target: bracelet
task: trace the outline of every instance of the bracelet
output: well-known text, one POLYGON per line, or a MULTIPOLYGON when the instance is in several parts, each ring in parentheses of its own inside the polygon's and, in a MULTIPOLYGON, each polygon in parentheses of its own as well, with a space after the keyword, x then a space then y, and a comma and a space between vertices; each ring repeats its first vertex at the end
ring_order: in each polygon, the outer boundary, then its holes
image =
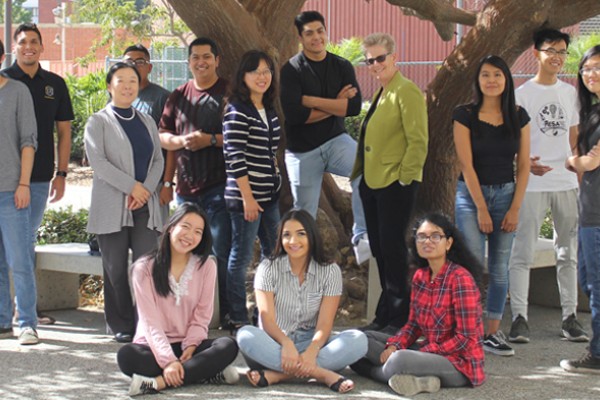
POLYGON ((30 188, 30 185, 28 184, 19 183, 18 186, 22 186, 30 188))
POLYGON ((67 172, 65 171, 58 170, 57 172, 56 170, 55 176, 60 177, 66 178, 67 176, 67 172))

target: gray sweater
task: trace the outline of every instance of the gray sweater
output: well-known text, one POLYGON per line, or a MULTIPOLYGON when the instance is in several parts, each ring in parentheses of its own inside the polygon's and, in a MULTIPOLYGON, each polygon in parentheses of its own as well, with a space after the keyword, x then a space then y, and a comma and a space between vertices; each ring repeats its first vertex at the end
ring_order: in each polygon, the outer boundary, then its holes
POLYGON ((8 78, 6 82, 0 89, 0 192, 15 191, 18 185, 21 173, 21 152, 24 147, 32 147, 37 150, 37 128, 32 98, 28 88, 22 83, 8 78))
MULTIPOLYGON (((109 106, 91 116, 86 124, 84 137, 87 157, 93 170, 93 182, 91 200, 87 230, 91 233, 100 234, 116 233, 126 226, 133 226, 132 212, 127 208, 127 198, 136 183, 135 178, 133 152, 130 141, 109 106)), ((150 217, 147 225, 148 229, 162 231, 163 223, 161 216, 158 193, 160 189, 158 185, 163 171, 163 161, 158 132, 155 122, 149 115, 135 111, 146 126, 154 144, 154 151, 149 167, 146 180, 141 184, 153 194, 147 204, 149 209, 150 217)))

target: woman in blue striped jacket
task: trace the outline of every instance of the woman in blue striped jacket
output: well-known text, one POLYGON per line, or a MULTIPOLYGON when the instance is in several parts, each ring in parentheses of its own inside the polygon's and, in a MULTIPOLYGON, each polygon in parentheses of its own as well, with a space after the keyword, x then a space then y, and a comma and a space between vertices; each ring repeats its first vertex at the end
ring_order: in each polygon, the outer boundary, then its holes
POLYGON ((249 323, 246 301, 245 279, 247 268, 252 259, 255 237, 259 237, 263 256, 270 255, 275 245, 277 224, 280 217, 278 203, 281 180, 276 158, 276 153, 280 137, 280 125, 274 106, 277 95, 273 61, 265 52, 253 50, 243 55, 232 86, 228 104, 225 110, 223 125, 224 150, 227 178, 225 197, 227 208, 231 215, 232 227, 232 245, 228 264, 227 281, 227 295, 230 306, 229 323, 230 329, 234 330, 249 323))

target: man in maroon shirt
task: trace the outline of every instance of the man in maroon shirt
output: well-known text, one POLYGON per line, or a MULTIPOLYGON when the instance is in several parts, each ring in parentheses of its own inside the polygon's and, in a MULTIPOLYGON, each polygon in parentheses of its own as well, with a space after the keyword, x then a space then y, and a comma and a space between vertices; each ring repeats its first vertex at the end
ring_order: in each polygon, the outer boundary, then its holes
MULTIPOLYGON (((175 163, 167 161, 167 165, 175 165, 177 173, 176 200, 178 204, 188 201, 197 203, 208 213, 211 232, 213 236, 213 254, 217 257, 221 324, 225 323, 228 306, 226 294, 226 279, 231 237, 231 224, 228 212, 225 207, 224 192, 226 178, 222 144, 222 110, 228 82, 218 76, 217 69, 220 60, 216 43, 208 38, 197 38, 188 47, 188 66, 194 78, 179 87, 170 95, 165 105, 159 126, 162 147, 168 151, 167 158, 176 159, 175 163)), ((165 171, 165 183, 171 182, 175 171, 165 171)))

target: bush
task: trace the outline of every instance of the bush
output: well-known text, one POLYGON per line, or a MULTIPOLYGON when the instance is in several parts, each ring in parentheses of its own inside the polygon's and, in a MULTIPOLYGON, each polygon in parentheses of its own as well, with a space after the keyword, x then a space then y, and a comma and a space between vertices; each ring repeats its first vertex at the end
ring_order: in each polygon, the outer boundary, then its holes
POLYGON ((86 228, 88 219, 88 210, 82 209, 74 212, 71 206, 56 210, 48 209, 45 213, 39 230, 37 234, 37 240, 39 244, 44 244, 67 243, 73 242, 78 243, 88 243, 91 235, 86 232, 86 228))
POLYGON ((344 122, 347 133, 357 141, 359 140, 360 133, 360 129, 363 121, 371 104, 370 101, 363 102, 361 110, 359 114, 355 116, 345 117, 344 122))
POLYGON ((578 69, 579 63, 586 51, 592 47, 600 43, 600 32, 596 32, 588 35, 584 35, 578 36, 573 38, 572 42, 569 47, 569 54, 565 62, 564 71, 571 74, 578 74, 578 69))
POLYGON ((539 232, 540 237, 547 239, 553 239, 553 232, 554 232, 552 216, 550 210, 548 210, 541 226, 540 233, 539 232))
POLYGON ((358 37, 354 37, 347 39, 342 39, 339 43, 335 44, 330 42, 327 45, 327 51, 331 53, 335 54, 346 59, 354 66, 358 65, 360 62, 364 61, 364 55, 362 49, 362 39, 358 37))
POLYGON ((108 98, 108 94, 106 90, 105 78, 106 73, 103 71, 88 74, 82 77, 78 77, 71 75, 67 75, 65 79, 70 92, 74 113, 74 119, 71 126, 72 132, 72 145, 70 159, 82 161, 85 155, 84 144, 84 129, 88 119, 91 115, 100 110, 107 104, 108 98))

